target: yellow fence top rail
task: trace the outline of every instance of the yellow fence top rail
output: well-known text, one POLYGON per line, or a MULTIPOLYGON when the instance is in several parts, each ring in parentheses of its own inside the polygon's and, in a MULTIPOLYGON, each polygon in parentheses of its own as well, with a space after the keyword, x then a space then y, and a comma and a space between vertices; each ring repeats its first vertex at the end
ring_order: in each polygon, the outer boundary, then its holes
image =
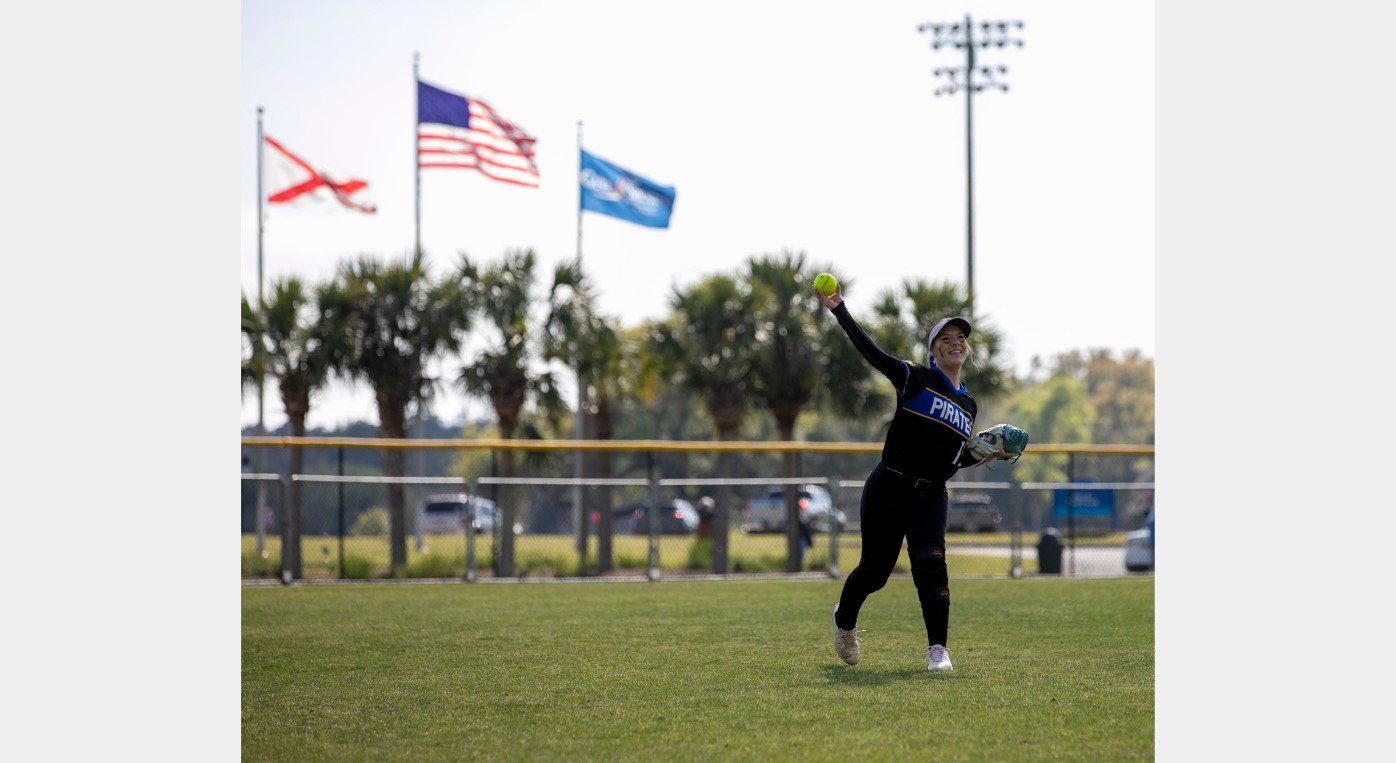
MULTIPOLYGON (((409 439, 332 437, 245 436, 240 439, 243 447, 309 447, 444 450, 492 449, 530 451, 633 451, 664 452, 797 452, 820 453, 880 453, 883 443, 856 442, 611 440, 531 440, 488 438, 474 439, 409 439)), ((1061 444, 1030 444, 1024 456, 1053 454, 1154 456, 1154 445, 1061 444)))

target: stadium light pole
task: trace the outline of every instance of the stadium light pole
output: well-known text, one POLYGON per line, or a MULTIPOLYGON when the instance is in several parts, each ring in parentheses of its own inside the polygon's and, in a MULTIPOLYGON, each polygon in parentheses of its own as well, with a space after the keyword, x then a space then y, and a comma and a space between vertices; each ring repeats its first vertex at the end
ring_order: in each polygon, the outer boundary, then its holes
POLYGON ((980 66, 974 48, 1023 46, 1024 41, 1015 34, 1025 26, 1021 20, 980 21, 977 26, 980 35, 975 35, 976 24, 967 12, 963 22, 943 23, 928 22, 918 26, 918 32, 931 34, 930 48, 952 47, 965 52, 965 66, 936 68, 933 75, 945 78, 933 93, 936 97, 953 95, 960 91, 965 92, 966 110, 966 221, 967 293, 970 318, 974 316, 974 210, 973 177, 973 94, 988 89, 1006 92, 1009 86, 998 78, 1008 72, 1004 65, 980 66))

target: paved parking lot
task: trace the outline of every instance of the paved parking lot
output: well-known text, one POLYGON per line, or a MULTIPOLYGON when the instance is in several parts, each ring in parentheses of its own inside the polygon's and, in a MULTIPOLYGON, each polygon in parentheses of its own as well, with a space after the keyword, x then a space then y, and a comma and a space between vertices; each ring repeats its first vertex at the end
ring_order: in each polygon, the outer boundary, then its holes
MULTIPOLYGON (((1079 546, 1073 551, 1069 546, 1062 549, 1062 573, 1081 577, 1104 576, 1120 576, 1126 574, 1122 547, 1079 546)), ((949 554, 961 553, 1009 558, 1012 550, 1006 545, 959 545, 951 543, 948 549, 949 554)), ((1025 572, 1035 572, 1037 568, 1037 552, 1035 546, 1028 545, 1023 548, 1022 565, 1025 572)))

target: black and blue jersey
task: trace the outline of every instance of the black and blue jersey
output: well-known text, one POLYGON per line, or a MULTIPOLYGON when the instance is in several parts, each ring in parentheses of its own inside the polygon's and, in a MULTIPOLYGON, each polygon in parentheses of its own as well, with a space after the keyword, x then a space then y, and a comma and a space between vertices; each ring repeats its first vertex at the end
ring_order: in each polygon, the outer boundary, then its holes
POLYGON ((963 445, 972 436, 977 404, 963 383, 957 386, 928 358, 929 367, 889 355, 875 344, 851 317, 844 302, 831 311, 862 356, 891 382, 897 393, 896 406, 882 454, 882 464, 907 476, 940 481, 948 480, 961 467, 980 463, 963 445))

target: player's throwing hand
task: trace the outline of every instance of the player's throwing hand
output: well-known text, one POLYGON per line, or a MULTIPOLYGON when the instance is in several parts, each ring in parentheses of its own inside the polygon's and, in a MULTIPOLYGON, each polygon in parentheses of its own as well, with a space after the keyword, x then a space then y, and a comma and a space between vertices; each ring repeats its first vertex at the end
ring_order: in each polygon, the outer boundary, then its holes
POLYGON ((844 302, 841 295, 841 284, 839 284, 831 294, 825 295, 817 286, 811 287, 822 305, 828 309, 833 310, 844 302))

